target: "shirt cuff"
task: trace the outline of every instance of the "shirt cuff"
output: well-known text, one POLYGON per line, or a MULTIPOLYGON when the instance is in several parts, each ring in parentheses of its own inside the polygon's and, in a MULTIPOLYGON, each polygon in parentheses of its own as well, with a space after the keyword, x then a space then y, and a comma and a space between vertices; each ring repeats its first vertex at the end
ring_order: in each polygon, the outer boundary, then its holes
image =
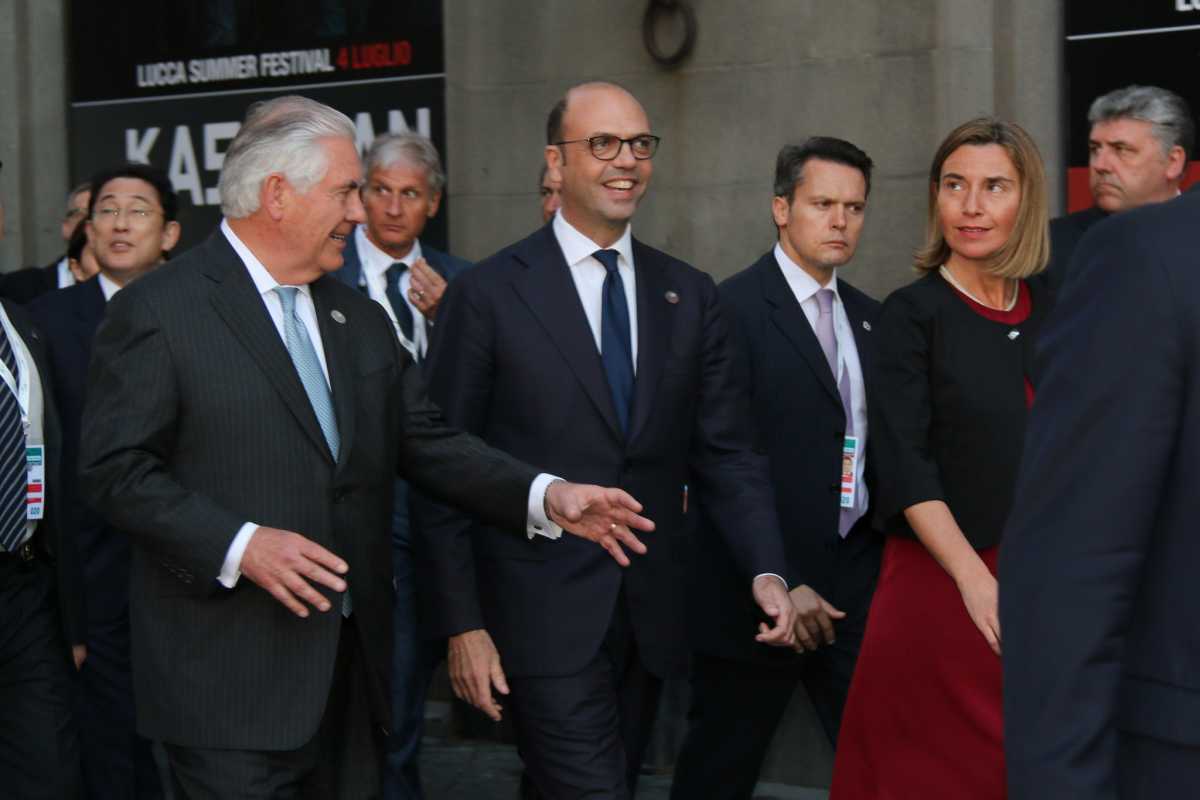
POLYGON ((777 578, 783 585, 785 589, 790 591, 787 581, 781 576, 775 573, 762 573, 755 576, 754 581, 759 577, 769 576, 777 578))
POLYGON ((231 589, 235 587, 241 575, 240 566, 244 552, 251 538, 259 526, 253 523, 247 522, 239 530, 229 547, 221 570, 217 578, 218 582, 227 588, 231 589))
POLYGON ((534 480, 531 485, 528 497, 527 510, 527 527, 526 532, 529 539, 540 536, 555 540, 560 538, 562 534, 562 528, 549 519, 545 509, 545 495, 548 487, 552 482, 563 479, 546 473, 540 473, 534 480))

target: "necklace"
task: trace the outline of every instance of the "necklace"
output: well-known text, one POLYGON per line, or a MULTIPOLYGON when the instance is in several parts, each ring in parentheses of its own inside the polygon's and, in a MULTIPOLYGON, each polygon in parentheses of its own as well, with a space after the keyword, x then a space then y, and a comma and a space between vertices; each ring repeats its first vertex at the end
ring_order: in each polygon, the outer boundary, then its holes
POLYGON ((1010 311, 1015 307, 1018 297, 1018 284, 1014 280, 1011 298, 1004 308, 999 308, 983 301, 977 297, 964 287, 954 276, 947 266, 943 264, 939 269, 940 274, 955 288, 962 293, 975 302, 986 307, 1005 312, 1010 311))

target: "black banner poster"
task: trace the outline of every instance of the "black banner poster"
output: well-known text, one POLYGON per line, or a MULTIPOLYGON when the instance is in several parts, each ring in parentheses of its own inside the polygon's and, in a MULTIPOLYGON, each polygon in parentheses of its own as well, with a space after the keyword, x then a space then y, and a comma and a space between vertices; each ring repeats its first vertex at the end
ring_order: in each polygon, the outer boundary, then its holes
MULTIPOLYGON (((1200 86, 1194 78, 1200 68, 1200 0, 1067 0, 1065 58, 1067 76, 1068 186, 1068 211, 1080 210, 1092 204, 1087 178, 1089 126, 1087 122, 1087 109, 1095 98, 1112 90, 1133 84, 1161 86, 1180 94, 1189 104, 1194 114, 1200 110, 1200 86)), ((1200 177, 1200 170, 1194 161, 1190 166, 1185 185, 1200 177)))
MULTIPOLYGON (((112 7, 74 0, 71 5, 71 83, 70 144, 72 177, 80 181, 103 167, 128 160, 149 162, 167 171, 180 198, 181 249, 207 236, 220 219, 217 183, 225 149, 252 101, 297 93, 338 108, 354 120, 362 150, 381 133, 411 131, 428 136, 445 155, 444 69, 441 0, 177 0, 167 3, 133 0, 112 7)), ((434 247, 445 248, 448 237, 445 203, 421 236, 434 247)))

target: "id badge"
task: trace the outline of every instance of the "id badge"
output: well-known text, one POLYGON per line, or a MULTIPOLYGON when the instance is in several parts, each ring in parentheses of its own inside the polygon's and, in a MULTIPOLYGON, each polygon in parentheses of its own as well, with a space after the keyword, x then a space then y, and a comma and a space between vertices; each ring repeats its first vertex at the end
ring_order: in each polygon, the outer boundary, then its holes
POLYGON ((856 484, 857 464, 859 457, 859 438, 854 436, 845 436, 843 448, 841 481, 840 486, 840 507, 844 509, 851 509, 856 507, 856 484))
POLYGON ((45 466, 44 462, 45 450, 44 445, 30 445, 26 447, 27 459, 27 520, 41 520, 44 514, 45 500, 45 466))

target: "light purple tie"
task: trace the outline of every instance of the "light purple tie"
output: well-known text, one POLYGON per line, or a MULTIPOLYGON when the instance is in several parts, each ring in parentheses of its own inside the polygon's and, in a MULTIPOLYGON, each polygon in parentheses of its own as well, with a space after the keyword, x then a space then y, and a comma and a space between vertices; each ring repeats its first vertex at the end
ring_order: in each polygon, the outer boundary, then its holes
MULTIPOLYGON (((816 293, 819 309, 819 314, 816 326, 816 335, 837 384, 845 418, 845 435, 854 436, 854 421, 851 402, 851 391, 848 369, 838 371, 838 348, 834 325, 833 302, 835 293, 829 289, 821 289, 816 293)), ((862 516, 861 497, 856 493, 855 508, 840 509, 839 528, 839 535, 844 538, 858 519, 862 516)))

